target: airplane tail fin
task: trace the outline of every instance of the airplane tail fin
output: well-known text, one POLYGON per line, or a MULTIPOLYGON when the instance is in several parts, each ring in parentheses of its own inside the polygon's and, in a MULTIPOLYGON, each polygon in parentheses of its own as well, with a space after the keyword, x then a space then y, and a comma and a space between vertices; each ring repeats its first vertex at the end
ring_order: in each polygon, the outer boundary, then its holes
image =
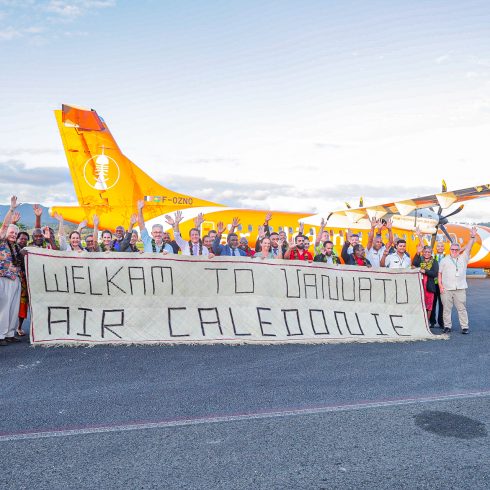
POLYGON ((64 147, 76 193, 80 206, 92 209, 104 210, 127 208, 127 216, 136 211, 136 202, 142 198, 150 203, 145 209, 145 219, 167 212, 190 206, 219 206, 219 204, 199 199, 172 191, 157 183, 122 153, 104 120, 93 110, 64 105, 61 110, 56 110, 55 114, 64 147))

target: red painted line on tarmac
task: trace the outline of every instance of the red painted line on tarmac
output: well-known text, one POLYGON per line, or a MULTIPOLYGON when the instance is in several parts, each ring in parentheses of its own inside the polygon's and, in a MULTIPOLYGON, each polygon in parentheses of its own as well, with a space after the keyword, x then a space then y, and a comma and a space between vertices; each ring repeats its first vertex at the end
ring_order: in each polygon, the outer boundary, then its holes
POLYGON ((212 415, 189 417, 180 417, 156 421, 138 421, 109 424, 97 424, 60 428, 38 429, 0 433, 0 443, 9 441, 26 440, 94 434, 163 428, 178 427, 216 423, 245 421, 293 416, 310 415, 361 410, 436 402, 482 398, 490 396, 490 389, 471 392, 450 393, 427 396, 363 401, 359 401, 343 404, 320 405, 298 408, 282 408, 275 410, 261 410, 252 412, 218 415, 212 415))

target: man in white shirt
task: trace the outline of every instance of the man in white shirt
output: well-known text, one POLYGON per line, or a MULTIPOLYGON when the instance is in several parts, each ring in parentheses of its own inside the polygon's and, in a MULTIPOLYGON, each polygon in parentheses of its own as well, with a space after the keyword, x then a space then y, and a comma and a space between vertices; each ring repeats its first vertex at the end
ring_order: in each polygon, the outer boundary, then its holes
POLYGON ((468 287, 466 279, 466 272, 471 250, 475 242, 477 230, 474 226, 470 233, 470 240, 462 253, 458 243, 451 243, 450 250, 450 255, 442 260, 439 265, 438 283, 440 289, 443 306, 444 333, 450 333, 452 328, 451 316, 453 305, 455 306, 457 311, 462 333, 465 334, 469 333, 468 317, 466 307, 466 290, 468 287))
POLYGON ((372 217, 371 222, 371 230, 368 235, 368 242, 366 248, 366 257, 373 267, 380 267, 381 259, 385 250, 389 250, 393 242, 392 221, 388 220, 385 225, 384 223, 372 217), (388 241, 386 247, 383 243, 382 238, 382 231, 385 226, 388 230, 388 241), (376 235, 376 229, 378 229, 378 233, 376 235))
POLYGON ((389 255, 389 250, 385 249, 381 258, 380 263, 381 267, 393 268, 394 269, 399 268, 399 269, 411 267, 411 261, 410 257, 406 253, 406 241, 402 239, 397 242, 396 248, 396 252, 389 255))

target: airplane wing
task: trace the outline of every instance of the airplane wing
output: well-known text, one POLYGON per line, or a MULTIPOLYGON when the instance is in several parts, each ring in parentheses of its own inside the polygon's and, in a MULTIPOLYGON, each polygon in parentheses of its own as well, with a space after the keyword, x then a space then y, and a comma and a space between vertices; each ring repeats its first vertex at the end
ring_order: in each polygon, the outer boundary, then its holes
POLYGON ((490 184, 486 184, 452 191, 448 191, 426 196, 392 202, 379 205, 345 209, 332 212, 329 217, 336 216, 347 216, 351 222, 355 223, 362 219, 370 219, 374 217, 380 219, 387 215, 399 214, 405 216, 416 210, 438 206, 445 209, 456 203, 466 202, 475 199, 486 197, 490 197, 490 184))

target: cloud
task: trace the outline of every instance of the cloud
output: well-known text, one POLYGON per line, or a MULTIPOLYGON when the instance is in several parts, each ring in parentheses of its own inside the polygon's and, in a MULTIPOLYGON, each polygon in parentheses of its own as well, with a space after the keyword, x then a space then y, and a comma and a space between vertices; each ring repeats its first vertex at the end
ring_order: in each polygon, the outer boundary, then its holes
POLYGON ((56 155, 60 154, 60 150, 55 148, 31 148, 33 147, 26 148, 18 147, 16 148, 0 148, 0 158, 5 157, 9 157, 16 156, 24 154, 31 155, 56 155))
POLYGON ((253 203, 265 209, 270 209, 273 202, 281 200, 294 202, 294 207, 288 205, 285 210, 296 211, 305 211, 317 209, 325 209, 324 205, 338 203, 335 208, 326 208, 330 210, 344 207, 344 201, 350 202, 354 207, 359 201, 359 197, 363 196, 365 205, 371 205, 382 204, 397 199, 405 199, 432 194, 439 191, 435 187, 425 186, 412 187, 402 186, 373 186, 351 185, 326 186, 322 188, 307 189, 290 185, 286 185, 269 182, 251 183, 239 183, 205 179, 197 177, 191 177, 171 175, 164 180, 160 179, 161 184, 173 190, 234 207, 247 207, 253 203), (307 204, 307 210, 303 204, 307 204))
MULTIPOLYGON (((3 8, 0 17, 7 26, 0 31, 0 41, 11 41, 22 38, 46 41, 52 34, 53 38, 58 35, 58 29, 53 27, 60 23, 71 23, 85 16, 92 15, 99 10, 116 7, 116 0, 48 0, 28 0, 22 1, 0 0, 0 4, 3 8)), ((63 35, 72 37, 87 35, 82 31, 66 31, 63 35)))
POLYGON ((450 60, 451 58, 452 57, 448 54, 444 54, 436 58, 435 61, 436 64, 442 64, 450 60))
POLYGON ((0 30, 0 41, 10 41, 14 39, 22 37, 23 33, 21 31, 10 26, 2 30, 0 30))
POLYGON ((41 188, 45 186, 49 186, 63 184, 71 184, 71 179, 70 174, 67 168, 59 167, 28 167, 21 161, 13 159, 4 161, 0 161, 0 184, 9 184, 9 192, 12 192, 12 184, 24 186, 32 186, 37 188, 41 188))

